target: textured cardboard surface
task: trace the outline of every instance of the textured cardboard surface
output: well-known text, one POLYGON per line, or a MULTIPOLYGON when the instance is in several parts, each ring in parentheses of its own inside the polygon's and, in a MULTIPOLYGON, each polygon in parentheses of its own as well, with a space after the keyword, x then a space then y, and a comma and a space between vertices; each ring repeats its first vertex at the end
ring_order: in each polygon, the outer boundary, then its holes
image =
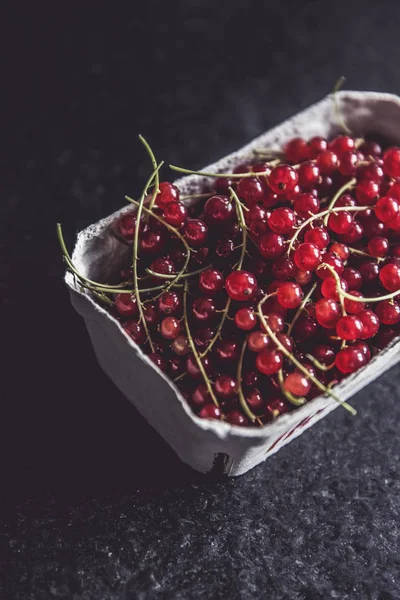
MULTIPOLYGON (((85 320, 99 364, 119 388, 172 447, 181 459, 201 472, 210 471, 217 456, 222 454, 223 471, 229 475, 240 475, 265 459, 338 406, 331 398, 322 396, 291 413, 260 429, 236 428, 222 422, 201 420, 193 414, 172 384, 146 357, 124 332, 116 320, 101 307, 86 293, 76 288, 73 277, 67 273, 66 279, 74 306, 85 320)), ((254 148, 265 147, 281 147, 291 137, 301 135, 307 139, 315 135, 332 136, 338 131, 331 96, 323 100, 281 124, 236 152, 205 168, 211 171, 226 171, 251 156, 254 148)), ((396 142, 400 142, 400 100, 394 95, 362 92, 344 92, 339 94, 341 111, 347 123, 356 134, 377 133, 384 135, 396 142)), ((80 271, 93 278, 111 283, 127 250, 109 231, 112 224, 127 207, 81 232, 73 254, 73 260, 80 271)), ((348 378, 336 387, 336 394, 346 400, 399 360, 399 343, 395 340, 388 348, 357 373, 348 378)), ((204 177, 188 176, 176 182, 184 193, 199 191, 204 184, 204 177)))

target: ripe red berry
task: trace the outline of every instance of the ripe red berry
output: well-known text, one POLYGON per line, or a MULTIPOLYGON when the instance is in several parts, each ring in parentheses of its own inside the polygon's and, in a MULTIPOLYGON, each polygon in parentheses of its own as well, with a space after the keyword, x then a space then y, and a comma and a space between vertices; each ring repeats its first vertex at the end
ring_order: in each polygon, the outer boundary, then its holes
POLYGON ((307 142, 303 138, 297 137, 292 139, 285 145, 284 150, 285 155, 286 159, 289 163, 296 164, 302 162, 306 160, 310 157, 311 150, 307 142))
MULTIPOLYGON (((344 306, 346 311, 351 314, 358 314, 362 311, 364 310, 364 305, 362 301, 350 300, 352 299, 345 298, 344 301, 344 306)), ((363 294, 361 292, 354 290, 352 290, 348 293, 354 296, 359 298, 363 298, 363 294)))
POLYGON ((397 217, 399 212, 399 204, 397 200, 389 196, 384 196, 377 201, 375 208, 375 213, 378 219, 383 222, 391 221, 397 217))
POLYGON ((225 363, 229 363, 233 362, 237 360, 239 355, 239 345, 236 339, 231 338, 222 339, 218 341, 215 347, 215 353, 219 360, 225 363))
POLYGON ((225 287, 228 294, 233 300, 244 301, 251 299, 257 287, 257 281, 254 275, 248 271, 238 270, 239 271, 234 271, 225 279, 225 287))
POLYGON ((352 206, 356 206, 357 204, 356 200, 349 194, 343 194, 337 201, 335 206, 338 207, 352 206))
POLYGON ((389 242, 387 238, 379 236, 371 237, 368 243, 368 249, 369 253, 373 256, 382 258, 386 255, 389 249, 389 242))
POLYGON ((379 197, 379 185, 377 182, 370 179, 364 179, 359 181, 356 187, 355 192, 356 197, 360 205, 367 206, 375 204, 379 197))
POLYGON ((285 380, 283 385, 284 389, 293 394, 300 397, 308 394, 311 388, 311 382, 303 373, 296 371, 287 376, 285 380))
POLYGON ((350 251, 347 245, 338 242, 334 242, 330 248, 330 252, 337 255, 342 261, 347 261, 350 255, 350 251))
POLYGON ((135 297, 129 294, 122 294, 124 293, 115 295, 114 304, 115 308, 119 315, 126 317, 132 317, 137 316, 139 311, 137 301, 135 297))
POLYGON ((379 278, 383 286, 390 292, 394 292, 400 289, 400 267, 398 264, 390 263, 382 267, 379 273, 379 278))
POLYGON ((272 268, 272 273, 274 277, 278 280, 286 280, 292 278, 295 274, 295 267, 293 262, 288 258, 283 256, 274 261, 272 268))
POLYGON ((224 278, 221 272, 216 269, 210 268, 200 274, 199 281, 199 288, 202 293, 209 295, 214 295, 222 289, 224 285, 224 278))
POLYGON ((162 294, 158 300, 158 307, 160 311, 165 314, 173 314, 177 312, 181 304, 180 299, 176 292, 167 291, 162 294))
MULTIPOLYGON (((268 314, 264 314, 265 319, 269 327, 273 332, 278 333, 282 332, 284 328, 284 321, 281 315, 277 313, 271 312, 266 313, 268 314)), ((265 306, 264 304, 263 308, 263 310, 265 306)))
POLYGON ((216 312, 216 306, 212 298, 208 298, 201 296, 199 296, 194 299, 192 307, 192 311, 194 318, 203 323, 208 322, 215 316, 216 312))
POLYGON ((279 287, 277 295, 278 301, 283 307, 290 309, 297 308, 301 303, 303 299, 304 294, 301 288, 298 284, 289 282, 285 282, 279 287))
POLYGON ((186 221, 187 215, 187 210, 185 206, 180 202, 172 201, 167 204, 164 209, 164 217, 167 223, 175 227, 180 227, 186 221))
POLYGON ((133 340, 133 341, 139 345, 143 344, 145 342, 146 338, 145 330, 141 324, 134 321, 129 321, 125 323, 124 322, 123 327, 126 332, 133 340))
POLYGON ((150 254, 156 254, 161 252, 165 245, 166 239, 165 233, 162 231, 153 231, 150 229, 145 229, 140 236, 139 241, 140 248, 143 253, 150 254))
POLYGON ((273 210, 268 220, 268 225, 272 231, 278 234, 286 234, 290 232, 296 224, 296 220, 294 212, 288 208, 284 207, 280 207, 273 210))
POLYGON ((377 304, 376 309, 376 313, 381 323, 384 323, 386 325, 392 325, 400 321, 400 307, 397 303, 390 300, 383 300, 377 304))
POLYGON ((157 194, 155 202, 159 207, 164 208, 170 202, 175 201, 179 201, 179 189, 174 185, 169 182, 161 182, 159 185, 159 193, 157 194))
POLYGON ((316 163, 322 175, 330 175, 337 170, 339 161, 338 160, 337 154, 330 150, 326 150, 321 152, 320 152, 316 159, 316 163))
POLYGON ((282 368, 283 362, 283 357, 280 351, 274 350, 263 350, 257 354, 256 361, 256 365, 258 370, 262 373, 267 375, 271 375, 276 373, 282 368))
POLYGON ((336 366, 340 372, 346 374, 353 373, 365 364, 365 358, 363 352, 358 348, 354 346, 350 346, 343 349, 338 352, 336 356, 335 362, 336 366))
POLYGON ((314 227, 316 228, 309 229, 306 233, 304 237, 305 242, 309 242, 313 244, 318 248, 322 250, 327 247, 330 241, 330 237, 328 231, 323 227, 314 227))
POLYGON ((310 193, 302 193, 295 199, 294 204, 294 209, 297 214, 302 217, 307 218, 311 215, 315 214, 319 211, 320 205, 319 201, 317 197, 310 193))
MULTIPOLYGON (((163 275, 171 275, 175 273, 175 267, 174 263, 170 259, 163 257, 159 257, 153 261, 150 265, 150 269, 154 272, 163 275)), ((159 282, 161 279, 154 276, 153 279, 159 282)))
POLYGON ((328 142, 323 138, 319 136, 315 136, 309 141, 309 145, 311 152, 311 158, 315 158, 319 155, 318 154, 328 149, 328 142))
POLYGON ((175 339, 179 334, 181 330, 181 325, 178 319, 174 317, 166 317, 161 323, 160 330, 163 337, 167 339, 175 339))
POLYGON ((305 242, 296 249, 294 253, 294 261, 297 267, 302 270, 307 271, 314 271, 319 265, 321 261, 321 254, 319 248, 315 245, 309 242, 305 242))
POLYGON ((314 187, 319 183, 320 177, 320 171, 317 165, 313 162, 305 162, 300 165, 298 172, 299 183, 301 187, 308 190, 314 187))
POLYGON ((247 205, 251 206, 262 200, 264 196, 265 187, 258 178, 251 178, 247 177, 240 180, 237 186, 236 192, 238 196, 244 200, 247 205))
POLYGON ((237 410, 233 410, 226 414, 226 421, 232 425, 241 426, 248 426, 249 424, 249 419, 239 411, 237 410))
POLYGON ((380 323, 378 316, 372 311, 367 309, 360 312, 357 316, 361 321, 363 325, 363 330, 361 338, 363 339, 367 339, 374 336, 378 332, 380 323))
POLYGON ((346 135, 339 135, 332 140, 329 145, 330 149, 337 153, 339 157, 346 152, 353 151, 355 147, 355 143, 354 138, 346 135))
POLYGON ((357 169, 358 163, 358 158, 355 152, 348 151, 340 155, 339 172, 343 175, 347 176, 351 176, 355 174, 357 169))
POLYGON ((348 233, 351 228, 353 222, 353 218, 351 214, 346 211, 342 211, 344 212, 331 213, 328 220, 328 226, 330 230, 337 234, 344 234, 348 233))
MULTIPOLYGON (((337 255, 330 252, 328 252, 323 255, 322 262, 325 265, 329 265, 335 270, 338 275, 342 274, 344 270, 344 265, 342 260, 337 255)), ((319 278, 324 279, 330 275, 331 275, 331 271, 326 267, 324 266, 319 268, 316 272, 319 278)))
POLYGON ((355 340, 362 337, 363 331, 363 323, 357 316, 353 315, 346 315, 339 319, 336 325, 336 331, 338 336, 343 340, 355 340))
POLYGON ((322 327, 327 328, 332 328, 336 326, 336 324, 340 317, 340 310, 338 305, 334 300, 326 298, 318 300, 315 306, 316 314, 316 318, 318 322, 322 327))
POLYGON ((224 374, 218 377, 215 381, 215 392, 218 397, 223 399, 227 399, 233 397, 236 392, 236 380, 232 376, 224 374))
POLYGON ((220 408, 219 408, 213 404, 207 404, 200 410, 199 415, 199 417, 205 419, 217 419, 217 420, 221 418, 221 412, 220 408))
POLYGON ((396 147, 391 147, 384 153, 383 158, 383 169, 386 175, 390 177, 396 178, 400 177, 400 148, 396 147))
POLYGON ((188 242, 192 247, 196 247, 202 246, 205 242, 207 238, 208 230, 206 224, 202 221, 198 219, 188 219, 185 226, 185 234, 188 242))
POLYGON ((379 275, 379 267, 378 263, 374 260, 366 260, 360 265, 359 270, 361 274, 364 287, 365 286, 369 286, 374 283, 377 279, 379 275))
MULTIPOLYGON (((334 276, 329 274, 323 281, 321 285, 321 290, 323 297, 331 299, 335 301, 339 301, 338 285, 334 276)), ((339 278, 339 282, 340 288, 346 292, 348 290, 348 286, 347 282, 343 278, 339 278)))
POLYGON ((254 352, 259 352, 268 348, 271 344, 271 340, 265 332, 261 331, 255 331, 250 333, 248 337, 248 349, 254 352))
POLYGON ((204 212, 207 217, 209 223, 214 225, 226 222, 233 216, 234 210, 231 202, 228 197, 220 195, 210 197, 205 204, 204 208, 204 212))
POLYGON ((330 346, 321 344, 323 345, 318 345, 313 348, 311 354, 314 358, 318 360, 322 364, 326 366, 332 364, 335 358, 335 353, 334 349, 330 346))
POLYGON ((148 355, 148 357, 161 371, 165 372, 166 370, 166 363, 164 359, 160 354, 156 353, 152 353, 148 355))
POLYGON ((279 165, 273 168, 268 178, 268 183, 273 192, 279 195, 287 193, 294 189, 298 182, 298 175, 294 169, 287 165, 279 165))
POLYGON ((187 339, 185 335, 180 335, 176 338, 175 338, 171 346, 174 352, 180 356, 183 356, 189 353, 189 344, 187 339))
POLYGON ((117 223, 117 228, 120 235, 128 241, 133 241, 135 233, 136 225, 136 215, 129 211, 121 217, 117 223))
POLYGON ((253 330, 257 323, 257 317, 252 309, 245 307, 238 310, 235 315, 234 319, 237 327, 242 330, 248 331, 253 330))
POLYGON ((259 249, 262 256, 269 259, 276 258, 283 255, 285 249, 284 238, 276 233, 269 232, 262 236, 259 242, 259 249))
POLYGON ((348 283, 348 288, 353 290, 357 290, 361 287, 362 283, 362 277, 360 271, 356 269, 349 267, 345 267, 342 273, 342 278, 348 283))
POLYGON ((235 180, 232 178, 226 178, 222 177, 214 180, 213 186, 213 190, 218 194, 227 195, 229 195, 229 187, 235 187, 235 180))

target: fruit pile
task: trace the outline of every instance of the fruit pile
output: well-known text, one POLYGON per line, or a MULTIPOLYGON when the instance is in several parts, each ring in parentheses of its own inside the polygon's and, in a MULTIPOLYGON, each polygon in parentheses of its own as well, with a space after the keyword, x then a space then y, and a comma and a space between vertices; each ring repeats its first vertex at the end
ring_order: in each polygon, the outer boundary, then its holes
MULTIPOLYGON (((318 136, 308 141, 297 137, 287 143, 282 153, 260 148, 250 162, 237 166, 232 173, 203 173, 210 183, 201 194, 184 197, 173 183, 159 181, 159 166, 146 142, 142 139, 152 159, 154 170, 139 201, 129 199, 135 206, 115 223, 115 234, 130 248, 119 286, 97 283, 80 276, 72 263, 58 229, 67 265, 75 274, 79 283, 106 305, 128 334, 158 367, 173 380, 192 409, 200 418, 221 419, 238 426, 262 425, 326 392, 334 396, 334 384, 363 366, 400 332, 400 305, 395 301, 400 289, 400 148, 390 146, 383 151, 377 140, 340 135, 329 141, 318 136)), ((197 172, 171 167, 186 174, 197 172)))

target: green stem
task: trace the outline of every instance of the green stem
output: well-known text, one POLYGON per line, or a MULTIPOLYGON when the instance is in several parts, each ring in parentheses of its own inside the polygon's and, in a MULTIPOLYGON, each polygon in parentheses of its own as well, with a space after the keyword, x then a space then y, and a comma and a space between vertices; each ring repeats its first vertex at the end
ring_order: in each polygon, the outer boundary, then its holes
POLYGON ((330 365, 324 365, 313 356, 311 354, 307 354, 305 355, 319 370, 324 371, 328 371, 335 367, 335 362, 334 362, 330 365))
POLYGON ((376 260, 379 264, 379 262, 383 262, 385 259, 386 258, 372 256, 371 254, 367 253, 362 251, 348 246, 349 251, 353 254, 354 254, 367 257, 376 260))
POLYGON ((246 415, 250 420, 250 421, 254 422, 258 419, 256 415, 252 412, 247 403, 243 393, 242 386, 242 373, 243 361, 246 348, 247 344, 247 339, 245 339, 242 346, 237 368, 237 387, 239 400, 243 410, 246 415))
MULTIPOLYGON (((177 276, 173 274, 163 274, 153 271, 149 268, 146 268, 146 271, 148 274, 158 278, 165 279, 173 279, 177 276)), ((191 277, 199 274, 205 271, 211 267, 211 265, 207 266, 192 272, 182 274, 180 277, 181 279, 191 277)))
POLYGON ((187 169, 177 166, 169 164, 169 167, 173 170, 182 173, 187 174, 198 175, 206 177, 211 177, 218 178, 222 177, 226 178, 235 179, 233 178, 240 179, 250 177, 260 177, 264 176, 267 177, 269 171, 257 173, 251 171, 244 173, 214 173, 202 171, 198 171, 187 169))
POLYGON ((219 404, 214 393, 209 379, 205 370, 199 354, 198 353, 191 334, 189 325, 188 321, 187 310, 187 303, 188 283, 186 279, 184 286, 183 303, 183 316, 186 333, 189 344, 205 383, 211 398, 215 405, 219 408, 219 404))
MULTIPOLYGON (((333 197, 332 200, 328 206, 328 211, 332 211, 337 201, 345 191, 351 188, 356 184, 357 180, 353 178, 342 186, 336 193, 333 197)), ((327 214, 324 220, 324 225, 327 226, 328 222, 329 214, 327 214)))
POLYGON ((261 322, 267 333, 277 347, 300 371, 315 384, 318 389, 327 394, 328 394, 348 410, 354 415, 356 414, 356 410, 346 402, 341 400, 335 395, 315 377, 294 357, 280 341, 279 339, 269 326, 262 311, 262 304, 270 297, 268 293, 258 304, 258 314, 261 322))
POLYGON ((337 97, 337 93, 343 85, 345 81, 345 77, 341 76, 336 83, 334 87, 332 92, 336 117, 338 123, 341 127, 347 134, 352 135, 351 131, 345 122, 342 114, 341 113, 337 97))
POLYGON ((150 146, 143 136, 139 134, 139 138, 145 147, 150 157, 155 175, 154 178, 154 188, 152 197, 149 206, 149 210, 152 211, 155 201, 156 197, 159 192, 159 169, 157 169, 157 163, 153 152, 150 146))
POLYGON ((289 335, 290 336, 294 325, 298 319, 304 309, 305 306, 311 297, 315 290, 317 286, 317 283, 314 283, 312 287, 311 287, 309 291, 303 299, 294 316, 288 328, 287 335, 289 335))

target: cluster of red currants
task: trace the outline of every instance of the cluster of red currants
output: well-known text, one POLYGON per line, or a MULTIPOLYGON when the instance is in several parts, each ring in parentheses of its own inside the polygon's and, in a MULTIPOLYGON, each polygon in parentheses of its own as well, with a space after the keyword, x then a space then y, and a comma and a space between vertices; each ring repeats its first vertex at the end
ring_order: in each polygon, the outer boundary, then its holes
POLYGON ((122 275, 124 290, 113 296, 112 312, 118 316, 124 329, 157 366, 174 380, 191 408, 202 418, 222 419, 234 425, 263 424, 309 400, 363 366, 400 332, 400 305, 395 301, 400 285, 400 148, 390 147, 383 152, 378 142, 340 135, 329 142, 319 136, 308 141, 293 138, 273 161, 261 149, 256 160, 237 166, 231 174, 214 174, 212 185, 189 204, 184 202, 177 187, 169 182, 160 183, 151 214, 147 210, 138 224, 134 210, 124 214, 117 224, 117 234, 131 245, 138 227, 138 267, 139 294, 125 292, 133 287, 132 257, 122 275))

